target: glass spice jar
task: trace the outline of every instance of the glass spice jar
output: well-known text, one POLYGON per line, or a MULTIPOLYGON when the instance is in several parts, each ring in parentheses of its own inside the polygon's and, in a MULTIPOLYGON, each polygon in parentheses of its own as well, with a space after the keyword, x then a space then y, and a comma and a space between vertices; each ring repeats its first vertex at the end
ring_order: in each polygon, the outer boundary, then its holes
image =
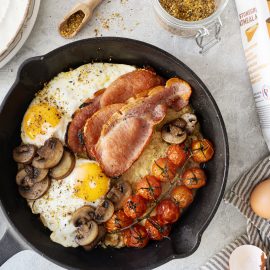
POLYGON ((176 18, 171 15, 164 9, 159 0, 152 0, 153 5, 155 13, 160 24, 167 30, 176 35, 189 38, 195 38, 197 44, 200 48, 200 53, 205 53, 216 44, 220 41, 220 33, 222 26, 222 22, 220 18, 221 15, 230 0, 216 0, 216 10, 208 17, 204 19, 196 21, 187 21, 181 20, 176 18))

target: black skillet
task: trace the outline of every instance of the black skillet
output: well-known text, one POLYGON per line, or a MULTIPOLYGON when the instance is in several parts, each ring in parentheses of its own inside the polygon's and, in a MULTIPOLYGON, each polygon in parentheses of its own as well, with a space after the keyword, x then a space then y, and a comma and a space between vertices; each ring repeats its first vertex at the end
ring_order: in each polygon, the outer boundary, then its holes
POLYGON ((6 232, 0 243, 0 262, 3 262, 21 249, 31 248, 51 261, 57 264, 70 269, 151 269, 176 258, 183 258, 192 254, 199 246, 202 234, 212 219, 219 205, 223 195, 228 171, 229 155, 227 135, 223 120, 215 101, 206 87, 198 77, 185 65, 180 61, 166 52, 148 44, 134 40, 119 38, 95 38, 75 42, 55 50, 44 56, 32 58, 24 62, 19 71, 15 82, 1 105, 0 114, 0 194, 1 206, 14 233, 6 232), (170 238, 159 242, 152 242, 145 248, 140 250, 124 248, 119 250, 110 248, 106 249, 97 248, 89 253, 80 248, 65 248, 51 241, 49 237, 50 233, 31 212, 24 199, 19 196, 15 182, 16 166, 12 159, 12 149, 20 143, 20 125, 24 114, 35 93, 42 88, 43 84, 47 82, 60 72, 68 70, 90 62, 102 62, 123 63, 140 67, 151 66, 161 75, 167 78, 178 76, 187 81, 193 87, 193 92, 191 102, 199 118, 204 135, 215 144, 215 157, 205 167, 208 178, 207 185, 199 191, 193 204, 174 227, 170 238))

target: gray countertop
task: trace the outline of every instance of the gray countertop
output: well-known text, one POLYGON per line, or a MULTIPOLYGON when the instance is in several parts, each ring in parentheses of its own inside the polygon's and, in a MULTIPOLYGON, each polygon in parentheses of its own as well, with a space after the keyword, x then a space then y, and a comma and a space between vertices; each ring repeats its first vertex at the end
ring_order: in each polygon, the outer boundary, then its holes
MULTIPOLYGON (((268 153, 267 148, 262 137, 256 112, 242 47, 238 20, 234 1, 231 1, 222 16, 224 27, 222 31, 222 42, 207 54, 203 56, 199 54, 194 40, 181 38, 173 35, 160 28, 155 19, 152 11, 151 0, 118 0, 110 1, 106 0, 98 9, 94 20, 77 36, 76 40, 93 37, 97 35, 127 37, 141 40, 150 43, 163 49, 174 55, 190 67, 205 83, 214 97, 223 115, 228 132, 230 148, 230 166, 227 191, 239 175, 268 153), (120 13, 116 17, 114 13, 120 13)), ((43 54, 72 41, 63 39, 57 34, 57 24, 67 10, 78 1, 72 0, 47 0, 42 2, 36 24, 29 38, 18 54, 14 57, 12 61, 0 70, 0 100, 1 102, 15 79, 18 67, 26 58, 43 54)), ((234 208, 222 202, 214 218, 202 237, 201 245, 195 253, 188 258, 171 261, 157 269, 179 269, 192 270, 196 269, 215 253, 235 238, 245 232, 246 226, 246 221, 234 208)), ((46 260, 32 251, 23 251, 9 260, 1 269, 5 270, 18 269, 23 270, 40 269, 62 269, 46 260)), ((0 237, 7 226, 0 212, 0 237)))

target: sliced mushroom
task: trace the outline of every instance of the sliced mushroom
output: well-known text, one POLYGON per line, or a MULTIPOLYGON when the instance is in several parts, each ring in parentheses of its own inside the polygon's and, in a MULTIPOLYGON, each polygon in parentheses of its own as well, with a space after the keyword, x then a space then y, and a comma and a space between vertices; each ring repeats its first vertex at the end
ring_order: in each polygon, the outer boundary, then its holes
POLYGON ((46 193, 50 186, 50 181, 49 177, 47 177, 43 180, 35 184, 31 187, 27 187, 19 186, 19 192, 21 196, 29 200, 35 200, 41 197, 46 193))
POLYGON ((106 230, 104 226, 100 225, 98 227, 98 235, 94 241, 88 245, 82 247, 87 251, 89 251, 96 247, 104 238, 106 234, 106 230))
POLYGON ((21 186, 26 187, 31 187, 36 183, 42 181, 48 174, 48 170, 46 169, 41 169, 35 168, 29 165, 26 165, 23 169, 18 172, 16 176, 16 183, 21 186))
POLYGON ((33 180, 34 178, 36 182, 39 182, 45 178, 48 174, 48 169, 40 169, 30 166, 26 166, 24 169, 27 173, 33 180))
POLYGON ((194 130, 197 123, 197 118, 195 114, 187 113, 184 114, 180 117, 186 121, 186 123, 187 123, 185 128, 186 130, 189 134, 193 133, 194 130))
POLYGON ((84 225, 88 223, 92 220, 94 219, 95 213, 95 209, 91 206, 87 205, 78 209, 74 212, 72 217, 72 221, 75 227, 78 227, 84 225))
POLYGON ((16 181, 17 185, 21 186, 25 186, 24 180, 27 176, 27 172, 23 169, 22 169, 19 171, 18 172, 16 176, 16 181))
POLYGON ((24 170, 22 170, 18 172, 16 176, 16 181, 17 185, 25 188, 30 188, 35 184, 33 180, 34 179, 32 179, 26 174, 24 170))
POLYGON ((100 224, 105 222, 109 220, 112 216, 114 212, 114 206, 112 202, 110 200, 106 199, 101 203, 99 204, 95 211, 95 220, 100 224))
POLYGON ((75 166, 75 156, 71 151, 67 150, 64 151, 64 152, 61 160, 57 166, 51 169, 50 174, 51 177, 57 180, 60 180, 68 176, 73 170, 75 166))
POLYGON ((183 129, 185 128, 187 123, 186 122, 184 119, 180 118, 176 119, 169 123, 170 124, 174 125, 175 126, 183 129))
POLYGON ((99 231, 97 223, 93 221, 90 221, 86 224, 84 224, 79 227, 78 226, 77 232, 76 239, 75 239, 78 245, 79 244, 81 246, 86 246, 96 240, 99 231))
POLYGON ((60 161, 63 155, 64 149, 62 144, 61 141, 56 138, 50 138, 45 142, 44 146, 40 147, 37 152, 38 156, 33 159, 32 165, 37 168, 43 169, 47 169, 55 167, 60 161))
POLYGON ((123 205, 125 200, 132 194, 132 190, 131 186, 128 182, 124 181, 120 181, 115 185, 113 186, 109 192, 108 191, 107 197, 110 201, 114 203, 114 206, 115 210, 119 210, 123 205))
POLYGON ((37 148, 36 147, 36 146, 28 144, 24 144, 17 147, 13 150, 13 157, 14 161, 18 162, 19 163, 26 164, 30 164, 32 161, 36 153, 37 148))
POLYGON ((180 144, 184 142, 186 140, 187 136, 187 132, 185 131, 186 123, 184 119, 179 118, 163 126, 161 134, 164 141, 169 143, 172 144, 180 144))

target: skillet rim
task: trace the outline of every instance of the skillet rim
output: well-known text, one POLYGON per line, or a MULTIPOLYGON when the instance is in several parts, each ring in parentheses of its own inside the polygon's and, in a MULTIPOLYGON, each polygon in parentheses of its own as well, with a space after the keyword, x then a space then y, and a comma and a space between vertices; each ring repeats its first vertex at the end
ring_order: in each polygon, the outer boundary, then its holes
MULTIPOLYGON (((58 52, 58 51, 84 43, 99 41, 104 41, 108 42, 113 41, 119 41, 132 43, 134 45, 138 45, 139 48, 146 47, 149 49, 157 51, 177 64, 182 66, 196 81, 203 89, 203 90, 213 105, 221 126, 225 148, 225 153, 224 157, 225 161, 223 178, 218 198, 210 214, 205 222, 201 227, 201 229, 197 234, 196 239, 196 243, 190 251, 181 255, 181 254, 174 253, 162 260, 149 266, 144 267, 139 269, 152 269, 162 265, 172 260, 188 257, 197 250, 201 242, 202 235, 214 217, 222 200, 226 187, 229 168, 229 146, 228 137, 225 124, 222 115, 214 98, 206 86, 198 76, 184 63, 173 55, 158 47, 143 41, 133 39, 120 37, 114 37, 111 36, 107 37, 97 37, 78 40, 59 47, 43 55, 31 57, 23 61, 18 69, 15 81, 14 82, 8 91, 0 105, 0 114, 1 114, 6 103, 12 93, 19 82, 21 73, 25 66, 32 62, 39 61, 40 63, 58 52)), ((46 255, 33 245, 21 234, 9 217, 8 213, 5 209, 1 200, 0 201, 0 206, 5 217, 12 229, 15 235, 24 246, 27 246, 40 255, 50 261, 64 268, 71 269, 79 269, 64 264, 46 255)))

